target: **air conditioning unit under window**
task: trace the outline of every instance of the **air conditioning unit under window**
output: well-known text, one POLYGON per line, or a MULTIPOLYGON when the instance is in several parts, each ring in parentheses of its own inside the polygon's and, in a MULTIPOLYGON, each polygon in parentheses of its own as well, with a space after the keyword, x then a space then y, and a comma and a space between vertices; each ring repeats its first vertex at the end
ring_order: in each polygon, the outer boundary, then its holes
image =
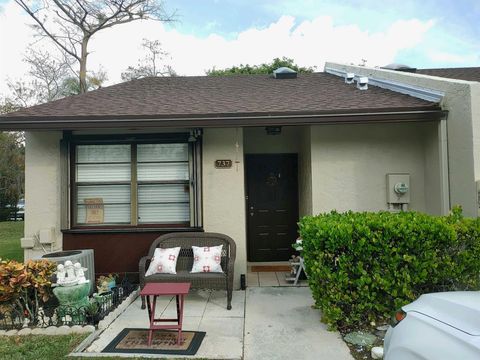
POLYGON ((90 282, 90 294, 94 293, 95 285, 95 280, 94 257, 94 249, 84 249, 82 250, 72 250, 55 252, 46 254, 42 256, 42 259, 47 259, 51 261, 55 262, 59 264, 64 264, 68 259, 74 263, 79 262, 83 267, 89 269, 85 272, 85 276, 90 282))

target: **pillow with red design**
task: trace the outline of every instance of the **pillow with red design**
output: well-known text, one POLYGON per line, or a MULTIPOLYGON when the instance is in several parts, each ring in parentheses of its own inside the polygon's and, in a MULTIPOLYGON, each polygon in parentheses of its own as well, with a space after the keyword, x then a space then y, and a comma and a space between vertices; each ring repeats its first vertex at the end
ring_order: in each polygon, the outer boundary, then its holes
POLYGON ((148 276, 159 273, 168 274, 176 274, 176 265, 181 247, 177 247, 173 248, 156 248, 148 269, 144 276, 148 276))
POLYGON ((194 257, 194 261, 191 273, 209 272, 222 273, 223 271, 221 265, 221 261, 223 244, 219 246, 207 247, 200 247, 192 246, 193 253, 194 257))

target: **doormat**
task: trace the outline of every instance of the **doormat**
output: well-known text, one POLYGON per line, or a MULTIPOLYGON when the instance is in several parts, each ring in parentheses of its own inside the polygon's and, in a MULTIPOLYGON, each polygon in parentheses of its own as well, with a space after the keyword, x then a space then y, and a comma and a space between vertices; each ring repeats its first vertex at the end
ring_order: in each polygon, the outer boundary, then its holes
POLYGON ((101 351, 104 353, 132 353, 155 354, 190 355, 195 355, 199 348, 205 336, 206 332, 182 331, 182 337, 185 341, 177 346, 177 331, 165 330, 157 330, 153 331, 152 341, 151 346, 148 346, 148 329, 129 328, 125 328, 101 351))
POLYGON ((263 266, 251 266, 251 272, 289 272, 292 268, 288 265, 267 265, 263 266))

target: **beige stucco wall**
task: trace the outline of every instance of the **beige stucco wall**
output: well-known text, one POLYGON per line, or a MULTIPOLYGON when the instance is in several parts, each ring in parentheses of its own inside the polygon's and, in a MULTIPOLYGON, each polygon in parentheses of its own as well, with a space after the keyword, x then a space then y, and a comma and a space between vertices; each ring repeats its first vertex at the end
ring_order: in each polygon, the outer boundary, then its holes
POLYGON ((242 129, 229 128, 227 129, 205 129, 203 139, 203 208, 204 230, 210 232, 217 232, 227 234, 235 240, 237 247, 237 254, 235 266, 235 287, 240 288, 240 274, 246 274, 246 231, 244 179, 243 144, 243 138, 242 129), (213 162, 219 159, 230 159, 234 162, 231 169, 216 169, 213 162))
POLYGON ((445 94, 441 104, 442 108, 449 111, 447 123, 448 141, 448 153, 449 195, 451 206, 459 204, 463 207, 464 214, 468 216, 477 216, 477 207, 475 179, 479 177, 480 160, 478 156, 480 149, 479 118, 480 112, 476 103, 480 102, 478 84, 471 82, 402 72, 327 62, 324 68, 332 68, 348 72, 352 72, 358 75, 368 76, 412 85, 423 88, 441 91, 445 94))
MULTIPOLYGON (((246 243, 243 144, 243 138, 242 129, 206 129, 204 134, 203 147, 203 215, 205 231, 225 233, 233 238, 237 245, 237 257, 235 271, 235 281, 236 287, 240 286, 240 274, 246 274, 246 243), (215 159, 230 159, 239 161, 230 169, 215 169, 214 164, 215 159), (238 142, 239 147, 234 146, 238 142)), ((27 132, 26 137, 26 204, 25 237, 31 237, 37 235, 40 230, 46 228, 55 227, 57 240, 53 250, 61 249, 62 245, 60 227, 60 142, 62 132, 27 132)), ((39 256, 45 252, 38 246, 35 250, 29 249, 25 250, 25 259, 39 256)), ((52 248, 48 247, 44 248, 49 252, 52 248)))
MULTIPOLYGON (((60 229, 60 140, 62 137, 62 132, 26 132, 25 175, 25 220, 24 227, 25 237, 33 237, 38 235, 40 230, 54 227, 55 231, 56 241, 52 248, 48 245, 44 245, 46 251, 48 252, 62 248, 62 237, 60 229)), ((34 249, 26 249, 24 254, 25 260, 40 256, 45 252, 39 245, 34 249)))
POLYGON ((439 141, 440 141, 438 128, 440 127, 439 123, 431 123, 425 125, 426 129, 424 138, 425 156, 424 162, 425 164, 425 208, 428 213, 438 215, 442 215, 442 200, 440 195, 442 190, 441 185, 441 174, 440 163, 441 157, 439 145, 439 141))
MULTIPOLYGON (((297 152, 299 157, 299 204, 300 216, 319 213, 336 209, 340 211, 351 210, 381 210, 387 208, 385 174, 391 172, 407 172, 411 174, 411 209, 436 213, 439 207, 437 198, 439 176, 438 123, 409 123, 405 124, 383 124, 331 125, 307 126, 284 130, 285 137, 265 137, 263 129, 204 129, 202 162, 203 172, 203 222, 205 231, 225 233, 233 238, 237 245, 237 257, 235 271, 235 286, 239 287, 240 274, 246 274, 246 225, 244 178, 244 148, 251 152, 297 152), (232 159, 234 163, 232 169, 216 169, 213 162, 218 159, 232 159), (265 147, 266 140, 274 142, 265 147)), ((61 248, 60 219, 60 132, 35 132, 26 134, 26 215, 25 236, 32 236, 45 227, 55 227, 57 236, 56 248, 61 248)), ((26 251, 26 258, 41 254, 44 250, 26 251)))
POLYGON ((300 148, 300 139, 303 129, 302 127, 283 126, 280 134, 276 135, 267 135, 264 127, 254 127, 244 128, 244 150, 245 154, 266 153, 298 153, 300 148))
POLYGON ((311 126, 302 127, 301 133, 299 137, 300 141, 300 145, 298 157, 298 167, 299 199, 299 216, 301 217, 313 214, 312 201, 312 168, 311 164, 312 158, 311 126))
POLYGON ((474 157, 475 177, 476 181, 480 181, 480 83, 473 83, 471 86, 471 100, 473 128, 473 135, 474 157))
POLYGON ((427 211, 425 192, 425 133, 433 129, 428 129, 429 125, 417 123, 399 124, 385 124, 325 125, 311 127, 312 186, 313 214, 335 210, 372 211, 387 210, 386 193, 386 173, 410 173, 411 201, 409 208, 420 211, 427 211))

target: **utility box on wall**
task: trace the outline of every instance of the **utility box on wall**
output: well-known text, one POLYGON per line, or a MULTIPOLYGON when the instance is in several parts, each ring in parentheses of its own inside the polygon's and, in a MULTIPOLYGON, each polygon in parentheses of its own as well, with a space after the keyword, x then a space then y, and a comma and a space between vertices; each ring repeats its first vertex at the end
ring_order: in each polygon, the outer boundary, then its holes
POLYGON ((400 174, 386 174, 387 204, 410 204, 410 175, 405 173, 400 174))
POLYGON ((51 244, 55 243, 55 228, 51 227, 52 228, 41 229, 39 233, 39 242, 42 244, 51 244))

